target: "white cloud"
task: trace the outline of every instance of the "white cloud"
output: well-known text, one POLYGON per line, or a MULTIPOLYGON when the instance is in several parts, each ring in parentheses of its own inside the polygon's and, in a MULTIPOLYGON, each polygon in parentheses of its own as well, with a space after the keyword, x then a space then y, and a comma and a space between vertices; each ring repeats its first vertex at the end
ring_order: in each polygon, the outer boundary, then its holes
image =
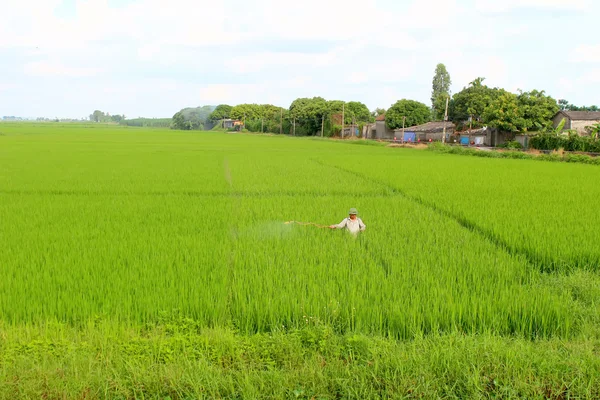
POLYGON ((599 84, 600 82, 600 68, 597 68, 586 72, 578 78, 578 82, 582 84, 599 84))
POLYGON ((572 52, 570 59, 572 62, 583 63, 600 63, 600 44, 589 45, 578 45, 572 52))
MULTIPOLYGON (((556 23, 547 13, 536 13, 547 20, 515 21, 514 15, 501 13, 528 8, 547 10, 581 10, 588 5, 588 13, 565 13, 566 25, 577 24, 581 37, 594 38, 594 24, 584 20, 600 11, 596 3, 585 0, 504 0, 308 0, 292 3, 275 0, 172 0, 130 0, 117 6, 113 0, 72 0, 74 13, 67 18, 53 14, 62 0, 4 0, 0 17, 0 61, 4 81, 19 84, 19 94, 0 104, 18 115, 18 106, 29 116, 31 109, 72 110, 85 115, 91 107, 139 115, 168 115, 185 106, 212 103, 268 102, 285 106, 296 97, 317 96, 362 101, 370 106, 388 106, 399 98, 429 99, 435 64, 445 62, 452 77, 455 92, 480 75, 486 77, 486 84, 513 90, 526 83, 553 94, 571 88, 570 101, 589 104, 597 90, 574 91, 584 81, 597 88, 597 70, 581 71, 579 63, 600 63, 600 45, 592 39, 559 59, 540 46, 538 34, 556 23), (69 83, 61 102, 56 103, 50 90, 65 82, 69 83), (31 77, 62 77, 58 80, 47 79, 42 88, 31 77), (33 93, 40 93, 35 103, 29 100, 33 93), (558 80, 559 76, 570 76, 572 81, 558 80), (96 76, 93 80, 80 78, 96 76)), ((556 46, 562 46, 569 40, 566 35, 555 35, 556 46)), ((11 90, 12 86, 0 85, 0 90, 11 90)))
POLYGON ((54 76, 81 77, 85 77, 94 76, 102 72, 99 68, 79 67, 74 67, 65 65, 59 62, 47 61, 37 61, 29 63, 24 66, 24 72, 26 75, 33 76, 49 77, 54 76))
POLYGON ((20 86, 12 83, 1 83, 0 81, 0 92, 5 91, 16 89, 20 86))
POLYGON ((537 9, 560 10, 584 10, 591 4, 589 0, 571 0, 567 1, 563 0, 504 0, 500 1, 496 0, 475 0, 475 6, 477 10, 481 12, 498 13, 506 12, 518 9, 530 8, 537 9))

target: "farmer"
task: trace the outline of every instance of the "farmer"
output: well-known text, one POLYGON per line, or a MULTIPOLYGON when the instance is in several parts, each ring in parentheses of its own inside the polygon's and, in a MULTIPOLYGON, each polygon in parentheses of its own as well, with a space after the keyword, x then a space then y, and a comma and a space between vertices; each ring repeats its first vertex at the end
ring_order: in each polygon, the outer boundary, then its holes
POLYGON ((366 226, 360 218, 357 217, 358 213, 355 207, 349 210, 349 217, 344 219, 340 224, 334 225, 329 226, 330 229, 347 229, 350 233, 356 234, 360 231, 364 231, 366 228, 366 226))

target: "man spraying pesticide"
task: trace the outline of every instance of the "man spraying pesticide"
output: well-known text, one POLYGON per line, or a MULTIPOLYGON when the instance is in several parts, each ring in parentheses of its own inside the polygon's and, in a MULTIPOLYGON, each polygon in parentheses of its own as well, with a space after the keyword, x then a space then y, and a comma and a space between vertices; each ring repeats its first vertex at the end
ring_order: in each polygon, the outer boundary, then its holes
POLYGON ((349 217, 344 219, 343 221, 336 225, 325 226, 310 222, 287 221, 285 224, 311 225, 319 228, 340 229, 346 229, 351 233, 355 235, 359 232, 365 230, 366 226, 360 218, 358 218, 358 213, 355 207, 349 210, 349 217))
POLYGON ((351 233, 355 235, 359 232, 365 230, 366 226, 363 222, 358 216, 358 212, 357 212, 356 208, 351 208, 349 211, 349 216, 343 220, 338 224, 329 226, 330 229, 347 229, 351 233))

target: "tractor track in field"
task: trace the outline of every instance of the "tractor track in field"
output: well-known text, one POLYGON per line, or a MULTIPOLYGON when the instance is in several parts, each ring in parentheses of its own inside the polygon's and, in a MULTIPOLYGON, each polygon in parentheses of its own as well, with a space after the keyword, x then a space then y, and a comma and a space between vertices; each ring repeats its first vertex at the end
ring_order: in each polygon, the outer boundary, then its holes
POLYGON ((478 235, 513 257, 520 257, 526 260, 530 266, 542 272, 552 272, 556 270, 557 266, 553 264, 548 265, 540 260, 539 256, 528 251, 510 246, 507 242, 490 231, 463 217, 441 208, 433 203, 422 198, 408 194, 402 190, 376 178, 370 177, 362 173, 350 170, 335 164, 329 164, 319 160, 311 159, 314 162, 320 165, 338 170, 352 175, 358 178, 383 186, 392 193, 403 198, 433 211, 456 222, 462 227, 478 235))

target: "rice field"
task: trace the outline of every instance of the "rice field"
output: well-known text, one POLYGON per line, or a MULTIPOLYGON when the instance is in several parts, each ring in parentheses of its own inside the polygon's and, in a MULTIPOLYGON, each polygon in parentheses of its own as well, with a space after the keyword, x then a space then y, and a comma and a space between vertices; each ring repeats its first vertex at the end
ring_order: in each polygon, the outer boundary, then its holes
POLYGON ((0 123, 0 398, 303 398, 598 398, 600 394, 600 259, 599 166, 457 156, 432 152, 318 139, 133 128, 100 125, 0 123), (301 221, 326 226, 340 222, 354 206, 368 228, 356 237, 346 232, 284 222, 301 221))
POLYGON ((573 297, 542 283, 546 271, 598 270, 600 252, 598 243, 600 216, 592 205, 600 196, 600 168, 583 165, 560 165, 514 160, 483 160, 402 149, 394 149, 298 138, 198 133, 106 127, 2 124, 0 140, 0 263, 4 275, 0 283, 0 319, 14 325, 55 321, 76 325, 101 317, 128 325, 151 323, 164 314, 177 313, 209 327, 230 327, 242 333, 285 331, 309 325, 327 325, 339 333, 354 332, 404 339, 439 332, 487 333, 528 337, 568 337, 579 329, 573 297), (350 207, 357 207, 368 228, 357 239, 343 232, 289 224, 284 221, 308 221, 326 225, 340 222, 350 207))

